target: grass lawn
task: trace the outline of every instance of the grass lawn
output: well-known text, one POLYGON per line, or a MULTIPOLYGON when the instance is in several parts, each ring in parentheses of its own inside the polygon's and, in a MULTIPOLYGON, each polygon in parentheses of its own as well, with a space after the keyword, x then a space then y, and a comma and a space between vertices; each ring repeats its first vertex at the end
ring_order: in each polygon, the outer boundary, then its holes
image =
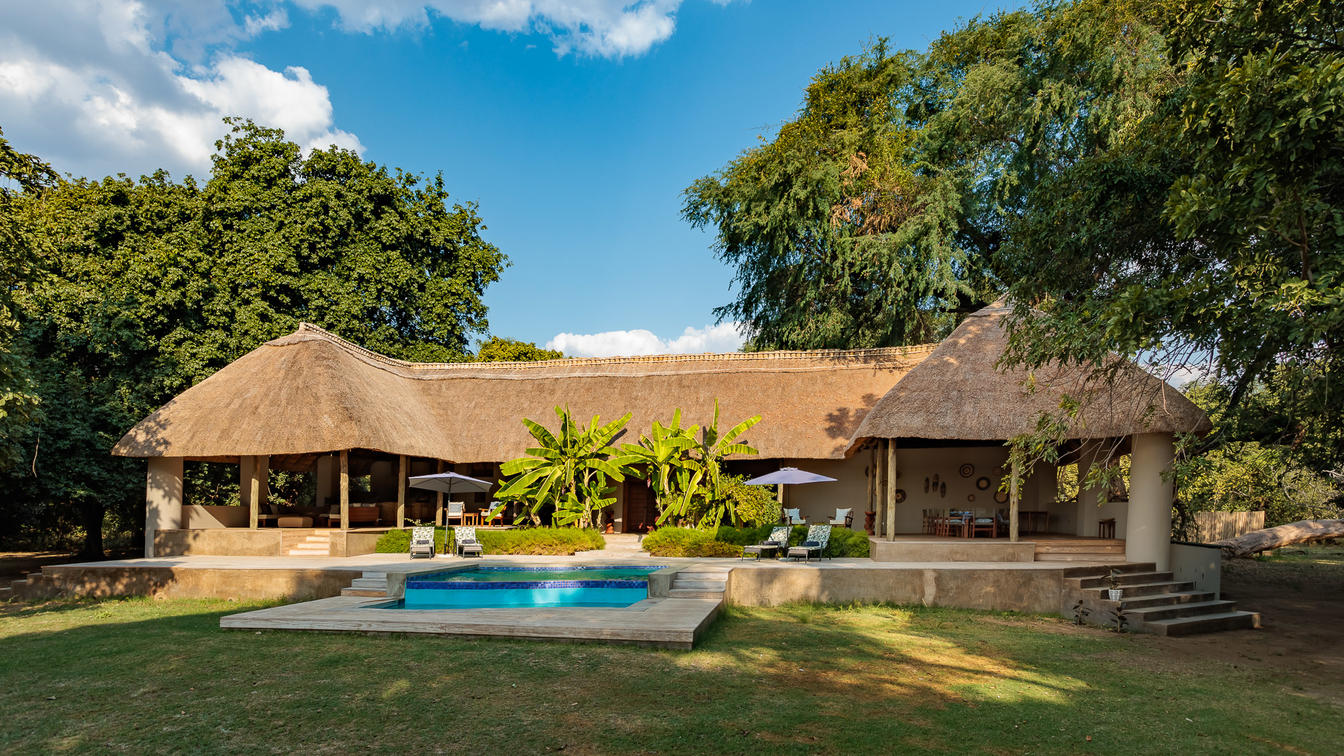
POLYGON ((1276 682, 1271 668, 1181 658, 1180 646, 1156 638, 1074 628, 1061 620, 936 609, 795 606, 776 609, 731 609, 696 651, 679 652, 615 646, 496 640, 219 630, 219 616, 262 605, 206 600, 127 600, 0 605, 0 752, 329 751, 521 753, 806 753, 911 752, 1076 753, 1337 752, 1339 702, 1301 694, 1276 682))

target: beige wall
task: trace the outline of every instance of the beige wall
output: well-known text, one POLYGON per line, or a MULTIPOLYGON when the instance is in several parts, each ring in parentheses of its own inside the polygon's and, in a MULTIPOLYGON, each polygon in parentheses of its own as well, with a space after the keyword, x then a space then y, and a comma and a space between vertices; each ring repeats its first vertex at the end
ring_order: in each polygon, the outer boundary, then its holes
POLYGON ((810 472, 835 478, 837 482, 830 482, 785 486, 785 507, 800 509, 800 513, 810 521, 827 522, 834 516, 836 508, 854 508, 853 530, 863 530, 864 512, 867 508, 867 482, 864 471, 869 457, 865 452, 845 460, 820 460, 804 459, 779 461, 780 466, 792 466, 810 472))
POLYGON ((146 519, 144 552, 147 557, 154 555, 155 534, 161 530, 182 528, 183 512, 183 457, 152 457, 147 460, 146 505, 146 519))
POLYGON ((244 528, 249 526, 249 512, 248 507, 224 505, 183 505, 183 521, 180 527, 188 529, 198 529, 231 527, 244 528))

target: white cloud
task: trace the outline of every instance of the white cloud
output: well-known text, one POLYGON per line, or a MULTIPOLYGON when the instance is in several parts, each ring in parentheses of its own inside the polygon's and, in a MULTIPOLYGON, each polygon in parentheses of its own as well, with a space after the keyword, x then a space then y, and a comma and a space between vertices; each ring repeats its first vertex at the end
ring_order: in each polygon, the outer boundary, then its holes
POLYGON ((222 117, 234 114, 285 130, 288 137, 307 147, 333 144, 362 151, 358 137, 334 127, 329 91, 300 66, 277 71, 232 52, 232 47, 242 40, 287 26, 288 18, 282 7, 262 3, 236 20, 224 0, 108 0, 62 0, 22 6, 0 4, 0 108, 7 137, 24 150, 41 155, 60 170, 92 176, 123 172, 133 175, 163 167, 177 174, 207 172, 214 142, 226 132, 222 117))
MULTIPOLYGON (((677 11, 683 0, 295 0, 298 4, 312 10, 330 7, 336 11, 341 27, 351 31, 368 32, 427 26, 432 15, 492 30, 518 33, 535 32, 549 35, 558 54, 576 53, 616 59, 644 54, 655 45, 668 39, 675 30, 677 11)), ((714 0, 720 5, 729 0, 714 0)))
POLYGON ((714 352, 734 352, 740 350, 745 340, 738 323, 725 323, 702 328, 686 327, 680 336, 665 340, 645 329, 611 331, 589 334, 560 333, 546 343, 546 348, 560 351, 569 357, 601 357, 714 352))

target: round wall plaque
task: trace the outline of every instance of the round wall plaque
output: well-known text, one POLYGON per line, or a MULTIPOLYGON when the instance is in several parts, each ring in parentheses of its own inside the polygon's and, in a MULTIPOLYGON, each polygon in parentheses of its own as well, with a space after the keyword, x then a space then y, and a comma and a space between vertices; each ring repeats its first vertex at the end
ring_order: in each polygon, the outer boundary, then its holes
POLYGON ((897 489, 894 494, 894 501, 897 503, 903 503, 906 499, 906 492, 902 489, 897 489))
POLYGON ((991 482, 988 477, 982 476, 976 480, 975 484, 977 489, 982 490, 987 490, 989 487, 991 482))
POLYGON ((975 470, 974 465, 967 463, 963 463, 959 469, 959 474, 964 478, 968 478, 972 476, 975 470))

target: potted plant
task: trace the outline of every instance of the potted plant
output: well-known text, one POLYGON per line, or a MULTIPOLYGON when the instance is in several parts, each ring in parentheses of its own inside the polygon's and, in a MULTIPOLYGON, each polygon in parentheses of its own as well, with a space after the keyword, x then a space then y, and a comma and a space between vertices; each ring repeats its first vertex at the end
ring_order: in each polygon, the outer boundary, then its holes
POLYGON ((1108 586, 1107 593, 1108 599, 1112 601, 1120 601, 1123 596, 1123 589, 1120 588, 1118 577, 1119 573, 1113 570, 1107 574, 1106 580, 1108 586))

